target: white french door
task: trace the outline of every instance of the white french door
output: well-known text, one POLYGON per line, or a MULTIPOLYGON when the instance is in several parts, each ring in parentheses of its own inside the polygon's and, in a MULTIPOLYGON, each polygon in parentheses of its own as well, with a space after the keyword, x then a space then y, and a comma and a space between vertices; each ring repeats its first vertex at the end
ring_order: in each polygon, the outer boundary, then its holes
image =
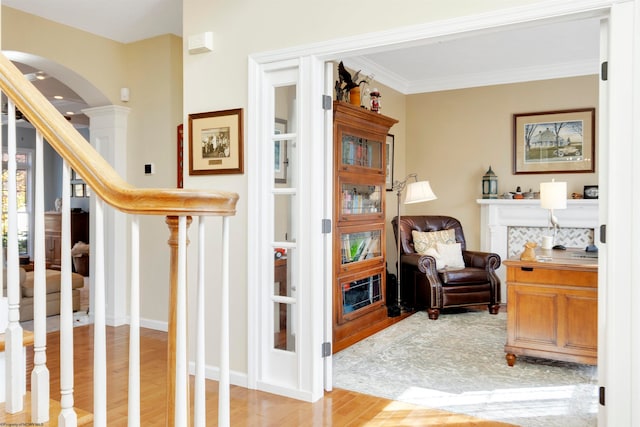
POLYGON ((310 401, 318 400, 322 395, 323 379, 322 349, 323 333, 324 241, 327 237, 322 232, 324 181, 325 174, 323 127, 313 125, 312 114, 322 114, 320 90, 312 88, 310 75, 323 71, 322 64, 311 59, 300 59, 260 65, 250 60, 250 67, 256 83, 249 91, 255 110, 250 110, 248 149, 249 157, 249 245, 253 267, 249 273, 249 387, 310 401), (318 98, 318 107, 314 108, 308 100, 312 96, 318 98))

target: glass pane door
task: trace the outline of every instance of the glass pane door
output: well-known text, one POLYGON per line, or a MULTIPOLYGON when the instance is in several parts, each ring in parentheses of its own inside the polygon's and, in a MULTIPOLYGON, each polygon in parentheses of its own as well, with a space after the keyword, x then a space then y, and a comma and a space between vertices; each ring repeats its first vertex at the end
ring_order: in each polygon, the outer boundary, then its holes
POLYGON ((273 349, 296 352, 295 334, 295 296, 296 286, 293 273, 296 261, 297 223, 296 217, 297 203, 296 193, 297 183, 297 142, 295 134, 296 124, 295 104, 296 96, 296 85, 288 85, 275 88, 274 106, 275 116, 273 123, 272 144, 273 160, 273 187, 274 225, 273 246, 274 262, 273 311, 273 349))

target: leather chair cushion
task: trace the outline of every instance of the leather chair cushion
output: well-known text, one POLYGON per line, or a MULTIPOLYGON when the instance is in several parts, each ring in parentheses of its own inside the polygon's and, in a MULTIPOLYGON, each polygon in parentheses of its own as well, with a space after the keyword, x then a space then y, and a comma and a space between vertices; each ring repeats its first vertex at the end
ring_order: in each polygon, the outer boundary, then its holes
POLYGON ((444 286, 448 285, 471 284, 486 284, 488 281, 487 270, 479 268, 468 267, 463 269, 448 270, 438 271, 439 275, 444 286))

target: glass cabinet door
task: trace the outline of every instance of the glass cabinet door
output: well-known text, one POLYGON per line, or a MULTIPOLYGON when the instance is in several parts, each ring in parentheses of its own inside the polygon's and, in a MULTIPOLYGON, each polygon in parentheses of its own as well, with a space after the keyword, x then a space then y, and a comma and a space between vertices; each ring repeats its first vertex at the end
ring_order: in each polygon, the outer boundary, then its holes
POLYGON ((338 314, 339 322, 348 321, 358 317, 383 304, 383 286, 382 271, 377 269, 372 272, 362 274, 341 279, 339 283, 339 291, 341 305, 338 314))
POLYGON ((359 136, 355 136, 345 132, 341 136, 341 159, 342 167, 354 166, 382 170, 383 164, 383 149, 385 146, 383 141, 373 140, 359 136))
POLYGON ((362 261, 373 259, 381 256, 381 241, 382 229, 375 229, 377 230, 357 231, 343 232, 340 234, 341 264, 344 270, 350 264, 362 261))
POLYGON ((382 185, 373 185, 369 183, 364 184, 341 180, 340 187, 340 209, 341 211, 340 220, 348 219, 349 215, 367 215, 376 214, 381 215, 383 206, 382 205, 382 185))

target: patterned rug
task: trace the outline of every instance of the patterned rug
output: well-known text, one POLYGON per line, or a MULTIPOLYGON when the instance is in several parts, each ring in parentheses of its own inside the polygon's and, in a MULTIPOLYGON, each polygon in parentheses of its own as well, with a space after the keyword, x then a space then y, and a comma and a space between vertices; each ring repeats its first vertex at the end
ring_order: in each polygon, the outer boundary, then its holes
POLYGON ((448 411, 529 427, 575 427, 596 426, 598 405, 597 367, 536 358, 518 357, 514 367, 508 367, 505 360, 504 345, 506 341, 506 314, 489 315, 487 311, 460 310, 441 315, 437 321, 429 320, 426 312, 419 312, 364 340, 334 355, 333 360, 334 387, 448 411))

